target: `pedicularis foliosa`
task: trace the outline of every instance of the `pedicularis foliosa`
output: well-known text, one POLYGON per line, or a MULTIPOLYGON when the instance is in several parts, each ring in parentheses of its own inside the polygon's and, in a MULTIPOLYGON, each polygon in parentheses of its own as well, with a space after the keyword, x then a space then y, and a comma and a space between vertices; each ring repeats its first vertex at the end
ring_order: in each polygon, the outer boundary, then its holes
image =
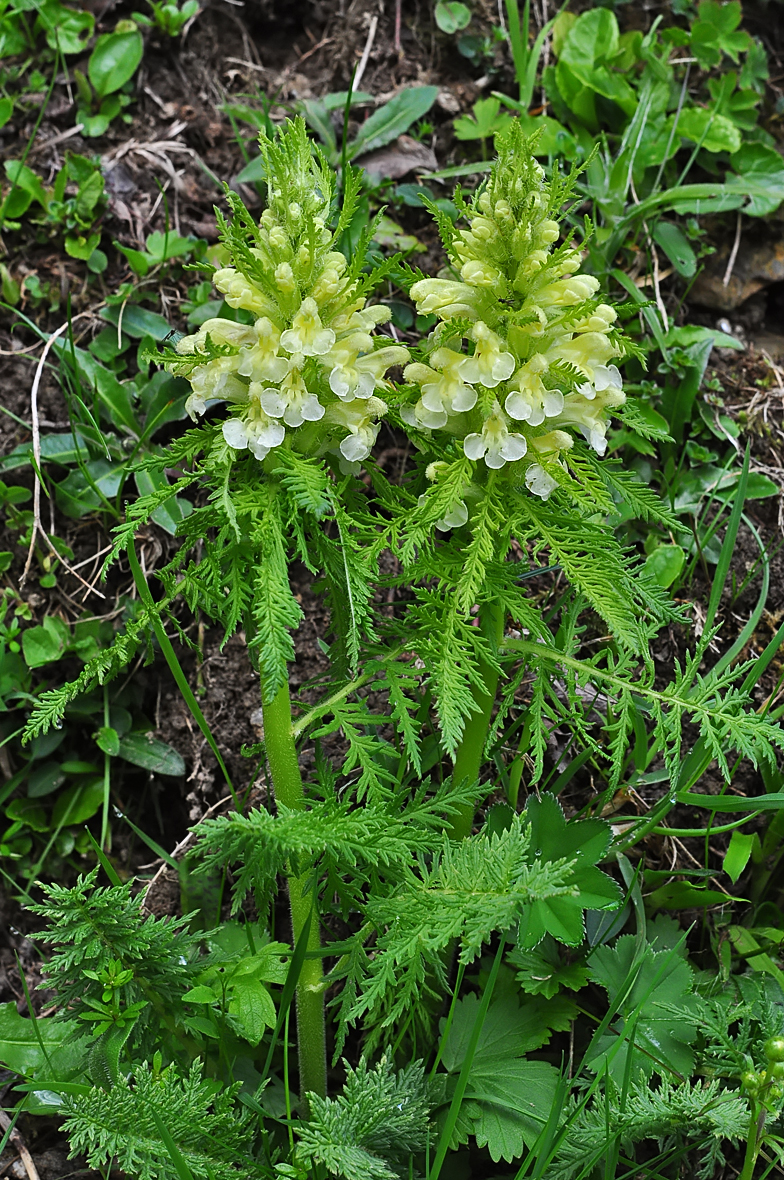
POLYGON ((155 357, 189 382, 193 428, 136 467, 157 470, 157 490, 129 506, 112 554, 126 549, 139 586, 140 608, 113 645, 88 662, 77 681, 43 694, 26 730, 30 738, 59 720, 72 699, 119 674, 153 634, 176 663, 162 624, 180 627, 171 607, 178 598, 231 633, 241 628, 260 681, 264 729, 263 754, 274 795, 269 806, 203 822, 199 847, 208 868, 233 866, 235 910, 253 889, 260 914, 271 904, 280 874, 287 877, 297 976, 297 1031, 301 1094, 326 1092, 326 1023, 319 924, 332 915, 354 933, 330 979, 339 984, 338 1048, 352 1023, 364 1023, 371 1046, 413 1031, 430 1037, 447 982, 450 947, 468 964, 499 931, 527 952, 546 934, 574 946, 583 938, 583 910, 617 907, 620 891, 596 865, 607 856, 611 831, 600 818, 567 823, 554 795, 535 799, 491 836, 472 834, 484 760, 492 756, 513 806, 524 765, 540 779, 549 732, 564 723, 597 760, 608 759, 608 800, 628 765, 628 738, 652 722, 674 793, 649 823, 660 822, 679 785, 682 718, 697 717, 705 750, 725 769, 729 744, 755 760, 782 744, 779 728, 748 708, 748 687, 698 676, 711 631, 665 691, 656 690, 647 642, 674 607, 618 542, 610 520, 621 503, 629 516, 675 523, 654 492, 605 452, 611 416, 647 437, 663 437, 655 421, 625 396, 619 364, 641 353, 617 326, 618 311, 598 297, 598 279, 578 273, 583 253, 558 222, 578 177, 545 176, 517 122, 503 135, 489 180, 468 200, 455 196, 462 228, 433 205, 449 263, 437 278, 415 273, 398 257, 369 265, 375 221, 355 234, 362 174, 347 168, 338 203, 336 177, 298 119, 260 141, 268 203, 258 222, 228 189, 229 221, 218 212, 224 264, 211 275, 232 314, 214 318, 155 357), (293 720, 288 670, 302 611, 288 575, 295 560, 317 576, 330 605, 329 672, 321 701, 293 720), (181 548, 157 574, 161 592, 155 601, 134 549, 136 534, 165 500, 190 488, 199 492, 180 528, 181 548), (422 315, 436 318, 428 337, 410 349, 377 332, 390 314, 370 297, 389 278, 408 291, 422 315), (409 461, 399 482, 388 481, 373 452, 386 419, 409 461), (526 586, 545 558, 564 575, 564 588, 544 611, 526 586), (585 654, 583 614, 588 606, 611 636, 585 654), (602 686, 609 703, 600 741, 588 681, 602 686), (316 742, 315 766, 303 783, 298 739, 316 742), (378 558, 392 552, 394 569, 382 587, 378 558), (337 731, 341 754, 329 756, 319 741, 337 731), (452 760, 452 774, 435 776, 443 753, 452 760))

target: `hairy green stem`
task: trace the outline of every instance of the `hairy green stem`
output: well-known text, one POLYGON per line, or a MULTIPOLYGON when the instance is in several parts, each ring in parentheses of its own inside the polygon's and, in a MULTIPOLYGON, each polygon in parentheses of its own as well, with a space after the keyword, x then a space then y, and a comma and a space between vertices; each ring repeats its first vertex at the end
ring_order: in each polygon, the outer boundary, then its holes
MULTIPOLYGON (((327 1075, 324 995, 321 957, 304 959, 297 986, 296 999, 300 1092, 302 1099, 309 1091, 325 1097, 327 1075)), ((266 753, 276 800, 290 809, 305 810, 304 792, 293 731, 289 690, 287 683, 271 698, 262 690, 262 704, 266 753)), ((306 872, 289 878, 289 895, 294 946, 315 905, 315 897, 305 888, 309 876, 306 872)), ((307 951, 318 952, 321 946, 317 914, 313 912, 307 944, 307 951)))
POLYGON ((752 1180, 760 1148, 760 1124, 759 1109, 753 1100, 750 1104, 751 1110, 750 1123, 742 1172, 740 1173, 739 1180, 752 1180))
MULTIPOLYGON (((467 780, 471 782, 478 780, 498 685, 499 671, 490 664, 482 661, 480 668, 483 683, 481 687, 475 687, 473 693, 476 709, 467 720, 461 741, 454 756, 452 777, 455 783, 467 780)), ((495 603, 487 603, 480 608, 479 625, 495 652, 503 641, 505 611, 495 603)), ((476 807, 466 804, 454 818, 449 833, 452 839, 460 840, 470 836, 476 807)))

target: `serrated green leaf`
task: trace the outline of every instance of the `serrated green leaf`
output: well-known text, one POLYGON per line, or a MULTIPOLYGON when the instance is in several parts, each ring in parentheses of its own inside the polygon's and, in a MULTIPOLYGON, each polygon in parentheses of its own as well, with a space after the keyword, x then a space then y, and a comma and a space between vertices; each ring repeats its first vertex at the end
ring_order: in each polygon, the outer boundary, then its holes
POLYGON ((228 1010, 240 1023, 245 1039, 254 1046, 260 1042, 266 1028, 274 1028, 276 1021, 276 1010, 269 991, 260 981, 251 977, 240 977, 233 980, 228 1010))

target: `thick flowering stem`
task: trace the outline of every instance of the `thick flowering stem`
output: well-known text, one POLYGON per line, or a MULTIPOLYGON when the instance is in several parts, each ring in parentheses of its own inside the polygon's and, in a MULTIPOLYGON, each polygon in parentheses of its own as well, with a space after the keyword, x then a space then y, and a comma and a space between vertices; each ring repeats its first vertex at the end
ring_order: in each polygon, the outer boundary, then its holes
POLYGON ((760 1111, 757 1103, 752 1100, 750 1104, 751 1110, 749 1127, 742 1171, 738 1180, 752 1180, 761 1145, 760 1140, 760 1134, 763 1121, 760 1117, 760 1111))
MULTIPOLYGON (((327 1075, 324 994, 321 958, 315 957, 303 961, 296 992, 297 1031, 301 1097, 310 1092, 325 1096, 327 1075)), ((271 697, 262 688, 262 704, 266 752, 277 802, 291 809, 304 810, 305 804, 303 786, 293 732, 289 689, 286 683, 271 697)), ((311 918, 307 944, 307 952, 318 952, 320 948, 319 924, 314 894, 306 892, 307 872, 289 878, 289 894, 293 941, 295 946, 307 922, 311 918)))
MULTIPOLYGON (((455 754, 452 773, 454 782, 478 780, 497 691, 499 675, 498 669, 483 660, 480 667, 483 682, 482 687, 473 689, 476 709, 467 720, 461 741, 455 754)), ((490 643, 493 650, 497 650, 503 640, 505 617, 505 612, 497 603, 486 603, 480 608, 479 625, 490 643)), ((464 806, 454 819, 449 833, 452 839, 459 840, 471 836, 475 806, 464 806)))

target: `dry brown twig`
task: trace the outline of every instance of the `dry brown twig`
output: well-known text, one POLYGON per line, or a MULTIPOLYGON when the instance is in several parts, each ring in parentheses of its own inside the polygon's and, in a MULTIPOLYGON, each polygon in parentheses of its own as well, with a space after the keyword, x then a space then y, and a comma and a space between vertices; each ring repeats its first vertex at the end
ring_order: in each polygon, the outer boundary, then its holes
MULTIPOLYGON (((28 1180, 40 1180, 38 1171, 28 1148, 20 1132, 14 1127, 10 1132, 9 1141, 17 1151, 20 1159, 23 1163, 28 1180)), ((0 1109, 0 1128, 6 1133, 12 1125, 12 1120, 4 1111, 0 1109)))

